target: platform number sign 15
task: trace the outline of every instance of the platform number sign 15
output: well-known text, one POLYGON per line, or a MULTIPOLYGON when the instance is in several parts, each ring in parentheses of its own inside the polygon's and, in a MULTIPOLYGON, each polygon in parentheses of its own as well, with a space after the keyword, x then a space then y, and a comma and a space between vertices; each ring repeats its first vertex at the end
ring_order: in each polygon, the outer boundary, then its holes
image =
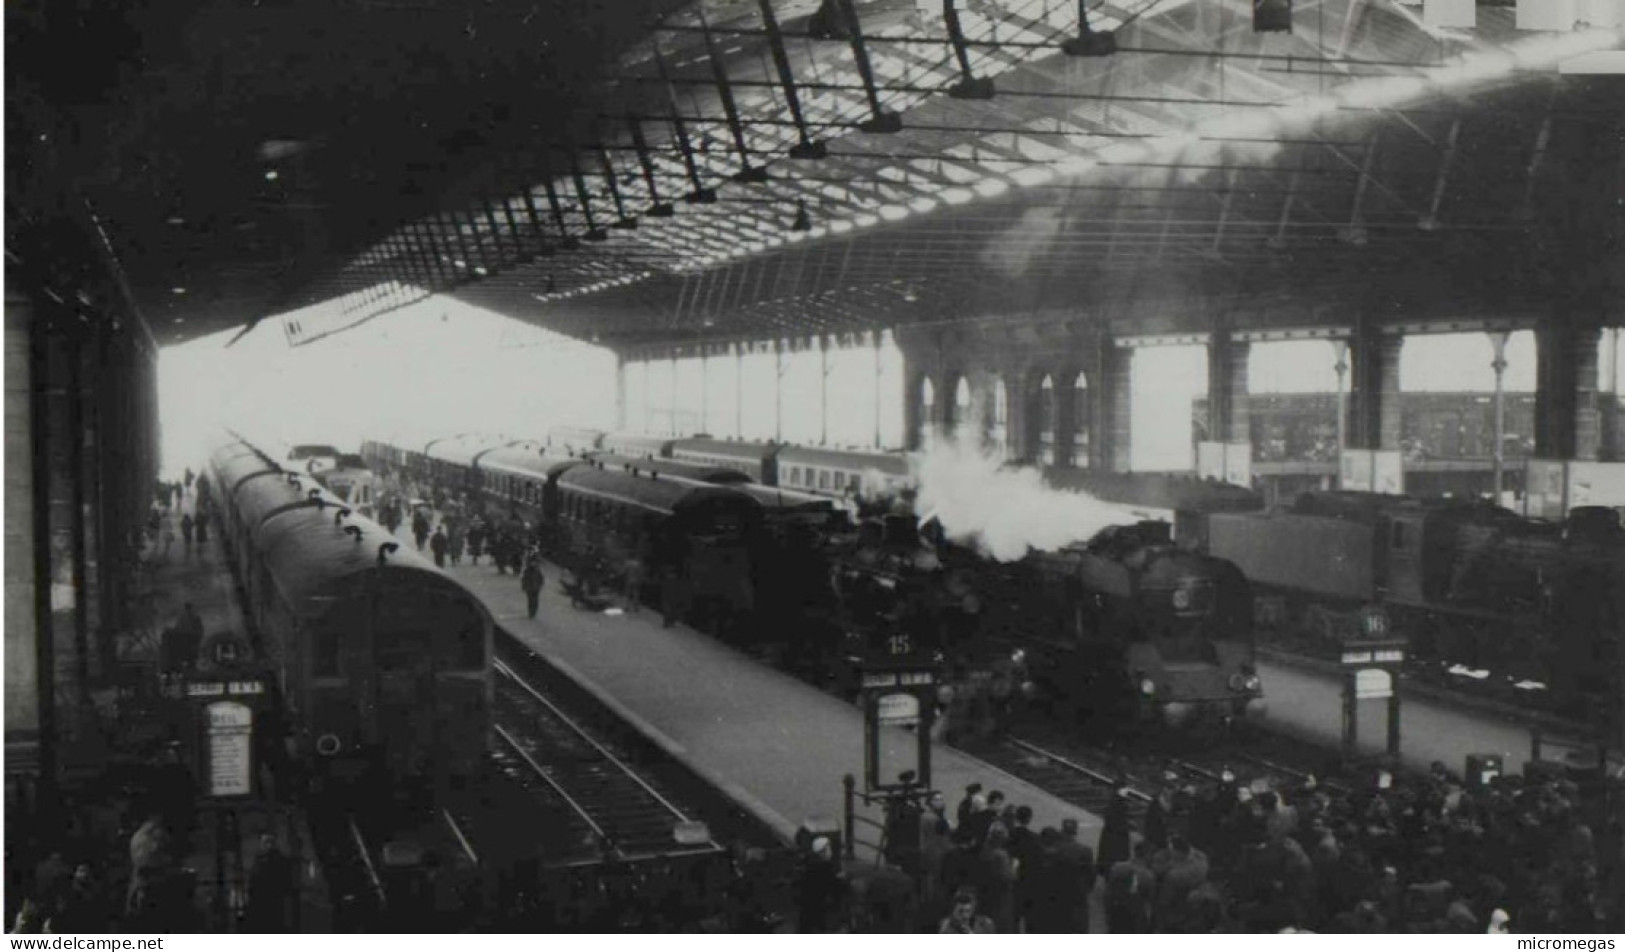
POLYGON ((893 657, 907 656, 913 652, 911 637, 905 633, 896 633, 888 637, 886 644, 888 654, 893 657))

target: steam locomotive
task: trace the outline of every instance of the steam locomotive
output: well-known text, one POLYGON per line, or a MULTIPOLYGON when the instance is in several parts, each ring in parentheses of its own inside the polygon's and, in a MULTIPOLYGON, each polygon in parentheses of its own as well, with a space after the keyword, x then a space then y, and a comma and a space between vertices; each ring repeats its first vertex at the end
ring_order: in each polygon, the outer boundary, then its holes
POLYGON ((1348 492, 1305 493, 1289 508, 1253 513, 1214 513, 1208 519, 1207 538, 1210 554, 1234 561, 1268 599, 1272 621, 1332 641, 1348 637, 1359 618, 1379 610, 1388 628, 1409 638, 1414 656, 1450 661, 1548 685, 1558 696, 1579 698, 1610 690, 1625 619, 1619 597, 1625 574, 1625 537, 1617 510, 1578 506, 1561 525, 1526 519, 1494 505, 1420 501, 1410 497, 1348 492))

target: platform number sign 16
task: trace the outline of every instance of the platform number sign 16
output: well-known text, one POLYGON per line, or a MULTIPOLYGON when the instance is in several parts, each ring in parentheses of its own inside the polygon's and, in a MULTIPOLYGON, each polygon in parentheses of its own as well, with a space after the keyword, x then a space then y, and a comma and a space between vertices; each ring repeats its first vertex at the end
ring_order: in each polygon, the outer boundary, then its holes
POLYGON ((893 657, 905 656, 911 654, 913 650, 910 636, 904 632, 888 636, 886 645, 888 654, 893 657))
POLYGON ((1387 635, 1389 626, 1387 616, 1382 610, 1374 608, 1363 611, 1361 620, 1363 635, 1368 638, 1380 638, 1387 635))

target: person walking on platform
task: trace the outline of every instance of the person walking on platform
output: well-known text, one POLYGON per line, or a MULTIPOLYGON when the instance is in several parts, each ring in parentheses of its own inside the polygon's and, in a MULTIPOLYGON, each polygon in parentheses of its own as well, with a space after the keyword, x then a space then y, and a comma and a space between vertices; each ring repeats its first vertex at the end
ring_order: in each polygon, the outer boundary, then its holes
MULTIPOLYGON (((196 513, 195 526, 196 540, 200 547, 208 541, 208 514, 206 510, 202 508, 198 508, 196 513)), ((201 480, 199 485, 201 488, 201 480)))
POLYGON ((449 543, 443 525, 436 527, 429 541, 435 565, 442 568, 446 566, 446 556, 449 543))
POLYGON ((486 538, 486 528, 483 519, 476 516, 468 528, 466 534, 468 549, 468 553, 472 565, 477 565, 482 551, 482 546, 486 538))
POLYGON ((465 550, 466 530, 459 524, 454 524, 448 535, 448 556, 453 566, 459 566, 465 550))
POLYGON ((185 550, 189 555, 192 548, 194 529, 195 524, 192 514, 189 512, 183 515, 181 521, 181 532, 185 550))
POLYGON ((416 509, 413 514, 412 520, 413 534, 417 550, 421 552, 428 539, 430 532, 429 519, 421 509, 416 509))
POLYGON ((623 596, 625 610, 630 613, 636 613, 640 611, 641 594, 643 583, 643 562, 637 558, 632 558, 627 560, 624 567, 623 584, 623 596))
POLYGON ((528 617, 535 619, 539 606, 539 597, 543 587, 545 579, 537 559, 533 558, 527 561, 520 578, 521 586, 526 596, 528 617))

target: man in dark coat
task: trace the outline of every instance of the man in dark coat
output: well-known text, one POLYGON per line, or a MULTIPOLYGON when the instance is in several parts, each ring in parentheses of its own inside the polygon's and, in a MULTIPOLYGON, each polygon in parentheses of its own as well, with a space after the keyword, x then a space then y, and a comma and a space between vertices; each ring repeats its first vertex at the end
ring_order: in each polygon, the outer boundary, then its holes
POLYGON ((417 550, 421 552, 429 536, 430 530, 429 521, 423 510, 415 510, 412 518, 413 534, 417 550))
POLYGON ((260 837, 260 852, 249 875, 245 925, 250 932, 273 933, 290 931, 295 898, 297 877, 294 862, 279 849, 275 837, 269 832, 260 837))
POLYGON ((1079 826, 1077 819, 1063 819, 1060 843, 1056 846, 1055 859, 1062 888, 1062 902, 1063 927, 1069 932, 1088 933, 1090 928, 1090 897, 1095 886, 1097 874, 1093 850, 1078 840, 1079 826))
POLYGON ((437 526, 429 540, 434 562, 437 567, 445 567, 449 541, 442 526, 437 526))
POLYGON ((1033 900, 1034 869, 1041 864, 1043 851, 1038 835, 1030 829, 1032 811, 1030 807, 1023 805, 1015 808, 1013 825, 1009 832, 1008 851, 1016 865, 1015 917, 1018 924, 1028 918, 1033 900))
POLYGON ((983 789, 980 783, 972 783, 966 786, 964 795, 956 808, 956 832, 965 826, 968 820, 976 811, 975 798, 983 789))
POLYGON ((533 559, 527 562, 521 574, 521 586, 526 596, 528 617, 534 619, 537 613, 539 605, 539 597, 545 581, 543 573, 537 560, 533 559))
POLYGON ((1114 794, 1105 812, 1102 830, 1098 841, 1097 854, 1098 871, 1103 875, 1109 872, 1113 865, 1131 857, 1131 834, 1127 792, 1126 788, 1119 788, 1114 794))
POLYGON ((812 843, 802 869, 798 884, 798 933, 825 933, 831 931, 839 911, 843 886, 839 869, 834 859, 832 845, 827 838, 818 837, 812 843))

